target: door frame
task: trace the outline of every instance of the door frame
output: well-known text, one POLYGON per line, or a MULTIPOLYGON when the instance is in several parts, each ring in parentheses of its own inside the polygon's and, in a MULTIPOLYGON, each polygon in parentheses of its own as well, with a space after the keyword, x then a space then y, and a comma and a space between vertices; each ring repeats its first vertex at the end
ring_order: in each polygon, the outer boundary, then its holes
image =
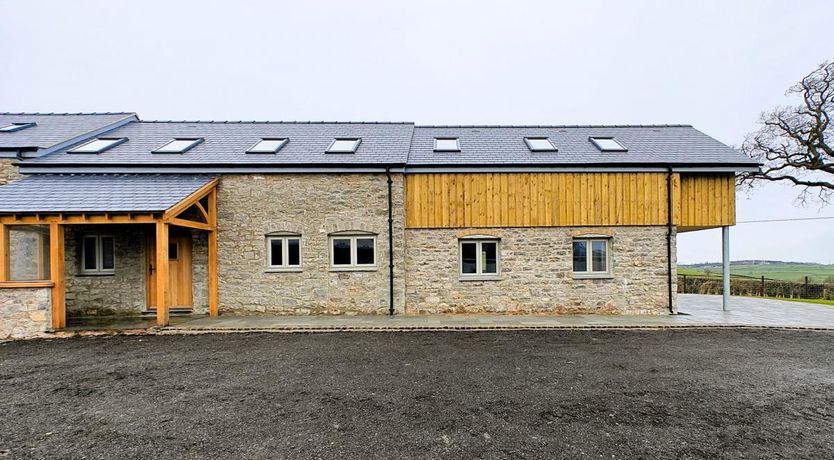
MULTIPOLYGON (((176 251, 177 259, 169 259, 168 270, 169 276, 167 292, 173 297, 167 302, 168 308, 194 310, 193 287, 193 239, 190 231, 180 229, 174 230, 173 226, 169 235, 169 245, 176 245, 176 251), (172 286, 173 280, 177 280, 176 286, 172 286)), ((145 261, 146 311, 156 311, 157 307, 155 299, 156 285, 155 281, 156 243, 155 236, 149 233, 146 239, 145 261)), ((169 255, 174 252, 169 249, 169 255)))

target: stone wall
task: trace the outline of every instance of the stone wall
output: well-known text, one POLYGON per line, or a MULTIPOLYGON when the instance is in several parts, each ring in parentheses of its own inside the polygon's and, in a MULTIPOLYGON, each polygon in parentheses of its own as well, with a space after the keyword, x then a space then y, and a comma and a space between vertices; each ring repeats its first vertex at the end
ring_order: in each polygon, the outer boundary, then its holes
POLYGON ((12 163, 17 162, 17 159, 0 158, 0 185, 4 185, 8 183, 12 182, 22 177, 17 166, 13 166, 12 163))
POLYGON ((406 313, 411 314, 454 313, 597 313, 668 314, 666 227, 594 227, 590 228, 510 228, 488 229, 406 229, 406 313), (492 235, 500 238, 501 276, 498 281, 460 281, 459 276, 458 238, 472 234, 492 235), (572 241, 574 236, 589 233, 610 235, 610 259, 612 266, 612 277, 608 279, 574 279, 572 271, 572 241))
POLYGON ((67 282, 66 298, 67 316, 129 315, 139 313, 146 308, 145 242, 146 236, 152 227, 135 225, 91 225, 89 226, 67 226, 65 230, 65 266, 67 282), (115 272, 111 275, 88 275, 80 273, 82 260, 81 253, 83 236, 90 234, 113 235, 115 247, 115 272))
POLYGON ((51 325, 51 288, 7 288, 0 290, 0 340, 34 337, 50 329, 51 325))
MULTIPOLYGON (((218 191, 218 215, 219 299, 221 311, 264 312, 287 314, 315 314, 387 313, 389 303, 388 272, 388 240, 387 179, 385 174, 367 174, 319 175, 223 175, 218 191), (377 234, 377 269, 373 271, 336 272, 329 270, 329 234, 338 231, 362 231, 377 234), (265 234, 282 231, 301 234, 302 272, 267 272, 265 234)), ((401 174, 393 176, 395 263, 395 308, 402 312, 404 299, 403 254, 403 183, 401 174)))
POLYGON ((208 235, 205 231, 192 230, 192 254, 193 312, 203 314, 208 313, 208 235))
MULTIPOLYGON (((146 247, 148 235, 154 228, 149 225, 94 225, 90 226, 66 226, 65 243, 67 286, 67 316, 134 315, 146 310, 146 247), (80 273, 82 239, 85 234, 100 234, 113 235, 115 243, 115 273, 111 275, 86 275, 80 273)), ((192 231, 192 265, 194 312, 204 314, 208 310, 207 239, 205 232, 192 231)))

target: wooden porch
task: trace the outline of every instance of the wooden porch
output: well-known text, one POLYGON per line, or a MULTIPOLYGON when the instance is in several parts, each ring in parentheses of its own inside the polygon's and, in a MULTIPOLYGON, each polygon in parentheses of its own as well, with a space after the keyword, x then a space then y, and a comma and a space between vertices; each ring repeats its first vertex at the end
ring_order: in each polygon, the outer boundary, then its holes
POLYGON ((156 325, 163 326, 169 325, 170 296, 168 292, 169 246, 171 227, 178 227, 207 232, 208 245, 208 316, 218 316, 217 243, 217 189, 218 179, 214 178, 164 210, 141 212, 88 211, 84 212, 29 212, 0 214, 0 289, 33 288, 49 288, 51 292, 51 326, 53 330, 65 329, 67 324, 66 305, 65 242, 64 233, 66 226, 77 225, 152 224, 155 229, 155 269, 152 275, 156 294, 156 325), (39 252, 43 247, 44 259, 48 261, 48 270, 39 268, 38 280, 15 280, 12 276, 10 253, 10 231, 16 226, 39 226, 48 230, 48 239, 38 246, 39 252))

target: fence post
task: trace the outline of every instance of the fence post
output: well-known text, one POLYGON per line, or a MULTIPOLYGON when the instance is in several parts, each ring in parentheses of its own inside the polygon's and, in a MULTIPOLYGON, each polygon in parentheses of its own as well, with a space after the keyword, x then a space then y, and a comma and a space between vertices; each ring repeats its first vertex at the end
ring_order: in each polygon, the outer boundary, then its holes
POLYGON ((687 275, 682 275, 683 279, 683 282, 682 293, 687 293, 687 275))
POLYGON ((765 278, 763 274, 761 277, 761 295, 762 297, 766 297, 765 290, 765 278))
POLYGON ((808 276, 805 276, 804 295, 803 299, 804 298, 810 298, 809 295, 809 280, 808 276))

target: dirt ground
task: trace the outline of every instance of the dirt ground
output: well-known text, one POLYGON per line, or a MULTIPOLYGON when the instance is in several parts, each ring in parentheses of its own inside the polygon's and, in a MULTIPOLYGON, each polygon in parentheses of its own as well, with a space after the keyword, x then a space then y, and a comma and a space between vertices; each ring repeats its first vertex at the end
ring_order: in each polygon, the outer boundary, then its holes
POLYGON ((588 331, 205 335, 201 336, 125 336, 0 343, 0 458, 126 458, 717 458, 834 458, 834 334, 826 332, 732 330, 588 331))

